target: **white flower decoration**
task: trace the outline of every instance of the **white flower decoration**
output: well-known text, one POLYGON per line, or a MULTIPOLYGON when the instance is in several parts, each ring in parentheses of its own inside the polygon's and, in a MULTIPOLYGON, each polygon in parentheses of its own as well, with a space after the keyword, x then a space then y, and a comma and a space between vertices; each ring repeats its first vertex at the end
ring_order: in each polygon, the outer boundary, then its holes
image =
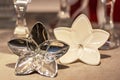
POLYGON ((74 62, 75 61, 79 59, 81 61, 87 64, 94 65, 98 65, 100 62, 100 54, 98 50, 98 48, 102 46, 107 40, 109 36, 109 33, 103 30, 97 29, 92 29, 91 23, 90 22, 88 18, 83 14, 81 14, 81 15, 77 17, 75 21, 73 23, 71 28, 63 27, 59 27, 54 29, 54 33, 56 38, 59 40, 63 41, 70 45, 70 47, 68 51, 65 55, 60 58, 60 62, 65 64, 74 62))

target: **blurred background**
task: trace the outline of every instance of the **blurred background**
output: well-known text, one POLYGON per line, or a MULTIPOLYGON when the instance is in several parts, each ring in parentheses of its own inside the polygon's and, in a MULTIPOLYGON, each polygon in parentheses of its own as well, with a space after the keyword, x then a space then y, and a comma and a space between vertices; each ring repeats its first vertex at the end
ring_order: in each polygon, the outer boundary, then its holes
MULTIPOLYGON (((60 8, 60 4, 59 0, 32 0, 30 4, 28 6, 27 11, 25 16, 26 18, 27 24, 28 26, 32 26, 36 21, 41 21, 45 24, 50 24, 55 22, 57 15, 58 11, 59 13, 60 8)), ((68 0, 69 5, 70 9, 69 10, 70 18, 75 19, 76 17, 77 16, 82 13, 86 14, 89 18, 92 23, 97 23, 101 20, 98 19, 102 17, 102 7, 100 1, 101 0, 68 0), (99 13, 101 12, 101 17, 99 13)), ((0 0, 0 28, 14 28, 16 19, 16 15, 12 0, 0 0)), ((120 0, 116 0, 114 9, 113 18, 113 19, 115 23, 119 23, 120 21, 120 4, 119 6, 120 0)))

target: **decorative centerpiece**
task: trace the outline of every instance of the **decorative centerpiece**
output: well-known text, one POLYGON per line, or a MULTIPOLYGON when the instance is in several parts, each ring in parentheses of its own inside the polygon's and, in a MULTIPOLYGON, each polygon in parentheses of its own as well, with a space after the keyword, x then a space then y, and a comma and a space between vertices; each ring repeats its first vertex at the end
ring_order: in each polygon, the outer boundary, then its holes
POLYGON ((100 54, 98 50, 98 48, 104 44, 107 40, 109 36, 109 33, 103 30, 97 29, 92 29, 92 27, 89 20, 86 16, 82 14, 83 15, 78 16, 76 20, 73 23, 71 28, 63 27, 59 27, 54 29, 54 33, 57 40, 51 40, 49 39, 50 37, 48 33, 46 28, 44 27, 42 23, 39 23, 35 24, 31 31, 31 32, 27 38, 18 39, 20 38, 13 39, 8 42, 8 45, 14 54, 15 53, 18 57, 19 55, 19 58, 15 66, 15 73, 18 75, 22 75, 29 74, 35 71, 36 71, 42 75, 45 76, 51 77, 55 77, 57 73, 58 67, 56 62, 57 58, 63 64, 71 63, 79 59, 80 60, 85 63, 87 64, 94 65, 98 65, 100 62, 100 54))
POLYGON ((49 35, 46 29, 43 25, 44 24, 38 23, 37 24, 36 23, 32 29, 31 33, 30 33, 28 38, 19 39, 17 38, 18 39, 13 39, 8 42, 8 45, 14 54, 15 53, 18 57, 19 55, 19 58, 15 66, 15 74, 18 75, 22 75, 29 74, 35 71, 36 71, 42 75, 45 76, 51 77, 55 77, 57 73, 58 69, 57 62, 56 64, 56 59, 57 59, 64 55, 67 51, 69 47, 67 44, 61 41, 57 40, 51 40, 49 39, 49 35))
POLYGON ((63 41, 70 45, 70 47, 68 51, 64 56, 60 58, 60 62, 64 64, 66 64, 74 62, 79 59, 81 61, 87 64, 94 65, 98 65, 100 62, 100 54, 98 50, 98 48, 102 46, 107 40, 109 36, 109 33, 103 30, 97 29, 92 29, 92 28, 91 24, 88 18, 83 14, 82 14, 78 16, 73 23, 71 28, 63 27, 65 26, 61 27, 63 26, 54 29, 54 33, 56 38, 59 40, 63 41))

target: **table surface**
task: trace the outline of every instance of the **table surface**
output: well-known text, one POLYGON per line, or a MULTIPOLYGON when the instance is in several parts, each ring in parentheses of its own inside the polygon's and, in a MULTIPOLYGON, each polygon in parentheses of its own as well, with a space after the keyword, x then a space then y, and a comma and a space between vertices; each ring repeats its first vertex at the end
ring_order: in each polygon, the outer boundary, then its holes
POLYGON ((76 62, 71 64, 65 65, 59 65, 58 75, 54 78, 50 78, 39 75, 41 74, 36 73, 30 74, 31 75, 21 76, 16 76, 14 73, 14 67, 16 62, 18 58, 16 55, 12 54, 12 53, 9 49, 7 45, 7 41, 9 41, 12 36, 13 29, 0 29, 0 78, 3 80, 120 80, 120 47, 116 48, 116 49, 100 51, 101 57, 101 64, 97 66, 95 66, 87 65, 79 61, 76 62))
MULTIPOLYGON (((58 65, 59 69, 58 71, 58 75, 54 78, 50 78, 39 75, 41 74, 36 73, 30 74, 31 75, 21 76, 16 76, 14 73, 14 67, 16 62, 18 58, 17 56, 12 53, 9 49, 7 45, 7 43, 12 37, 13 31, 13 27, 12 29, 8 28, 9 29, 5 28, 4 29, 0 28, 0 79, 3 80, 120 80, 120 47, 116 48, 116 49, 100 51, 101 57, 101 64, 97 66, 93 66, 85 64, 79 61, 76 62, 71 64, 65 65, 58 65)), ((28 22, 28 26, 29 26, 33 25, 36 21, 42 19, 42 21, 47 22, 49 21, 47 19, 47 21, 42 18, 50 18, 50 20, 52 16, 54 16, 55 15, 46 16, 47 14, 43 14, 45 15, 45 17, 39 15, 38 17, 36 14, 32 14, 29 18, 29 16, 27 17, 29 24, 28 22)), ((120 26, 117 27, 117 32, 120 33, 120 26)), ((120 34, 119 35, 120 37, 120 34)))

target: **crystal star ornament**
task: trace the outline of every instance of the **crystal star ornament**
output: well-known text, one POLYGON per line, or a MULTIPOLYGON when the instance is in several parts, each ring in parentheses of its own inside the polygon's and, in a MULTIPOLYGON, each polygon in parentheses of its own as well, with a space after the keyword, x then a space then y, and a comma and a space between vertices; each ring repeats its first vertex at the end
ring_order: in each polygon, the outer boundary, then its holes
POLYGON ((43 25, 42 23, 38 23, 36 24, 35 24, 31 31, 31 32, 28 38, 20 39, 13 39, 8 42, 8 45, 12 51, 14 53, 19 56, 19 58, 15 66, 15 74, 20 75, 29 74, 35 71, 36 71, 40 74, 44 76, 51 77, 55 77, 57 73, 58 69, 57 62, 56 64, 56 59, 57 59, 64 55, 67 51, 69 47, 67 44, 61 41, 57 40, 51 40, 49 39, 49 35, 47 31, 43 25))
POLYGON ((88 18, 83 14, 82 14, 78 16, 73 23, 71 28, 63 27, 65 26, 56 28, 54 30, 55 37, 59 40, 63 41, 70 45, 70 47, 68 51, 65 55, 60 58, 60 62, 64 64, 66 64, 74 62, 79 59, 81 61, 87 64, 94 65, 98 65, 100 62, 100 54, 98 50, 98 48, 102 46, 107 40, 109 36, 109 33, 103 30, 97 29, 92 29, 92 28, 91 24, 88 18))

